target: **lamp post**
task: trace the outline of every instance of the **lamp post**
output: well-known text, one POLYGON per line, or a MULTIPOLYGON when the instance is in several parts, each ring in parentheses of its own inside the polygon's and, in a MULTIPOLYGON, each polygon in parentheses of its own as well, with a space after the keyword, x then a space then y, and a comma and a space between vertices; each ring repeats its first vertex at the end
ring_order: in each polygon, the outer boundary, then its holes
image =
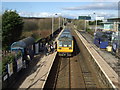
POLYGON ((94 13, 96 16, 96 23, 95 32, 96 34, 97 28, 97 15, 98 14, 94 13))
POLYGON ((59 17, 59 31, 60 29, 60 15, 59 17))
POLYGON ((86 16, 84 19, 85 20, 84 27, 85 32, 86 30, 86 16))
MULTIPOLYGON (((54 25, 54 15, 52 15, 52 37, 53 37, 54 25)), ((57 15, 56 13, 55 15, 57 15)))
POLYGON ((64 26, 64 17, 63 19, 63 28, 64 26))
POLYGON ((53 19, 54 19, 52 15, 52 36, 53 38, 53 30, 54 28, 53 29, 54 20, 53 19))

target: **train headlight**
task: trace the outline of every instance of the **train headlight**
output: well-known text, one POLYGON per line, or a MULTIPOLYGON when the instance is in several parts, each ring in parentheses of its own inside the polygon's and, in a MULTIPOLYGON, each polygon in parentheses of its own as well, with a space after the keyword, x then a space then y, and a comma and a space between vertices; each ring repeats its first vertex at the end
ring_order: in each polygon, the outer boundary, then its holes
POLYGON ((62 48, 57 48, 60 49, 62 48))

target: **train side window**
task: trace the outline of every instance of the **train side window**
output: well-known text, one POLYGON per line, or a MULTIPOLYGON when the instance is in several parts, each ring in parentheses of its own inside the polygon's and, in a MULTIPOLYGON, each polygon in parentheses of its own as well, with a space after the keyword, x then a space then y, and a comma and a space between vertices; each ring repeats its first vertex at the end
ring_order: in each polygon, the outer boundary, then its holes
POLYGON ((62 47, 62 41, 59 41, 59 47, 62 47))

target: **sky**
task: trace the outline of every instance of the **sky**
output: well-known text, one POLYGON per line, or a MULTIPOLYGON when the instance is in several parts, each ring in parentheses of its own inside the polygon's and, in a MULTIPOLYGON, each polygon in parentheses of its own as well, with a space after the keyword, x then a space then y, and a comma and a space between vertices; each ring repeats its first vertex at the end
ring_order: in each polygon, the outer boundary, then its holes
POLYGON ((2 11, 4 12, 6 10, 16 10, 19 15, 25 17, 50 17, 54 16, 55 17, 60 16, 70 18, 78 18, 78 16, 88 16, 88 15, 94 18, 94 17, 98 16, 97 17, 101 16, 100 17, 110 18, 117 17, 118 15, 118 4, 117 0, 113 2, 114 1, 108 2, 103 2, 103 0, 99 0, 102 2, 97 2, 89 0, 89 2, 85 1, 87 2, 76 2, 78 1, 72 2, 32 2, 28 1, 24 2, 14 2, 14 0, 12 1, 7 0, 2 2, 2 11), (58 15, 55 15, 56 14, 58 15))

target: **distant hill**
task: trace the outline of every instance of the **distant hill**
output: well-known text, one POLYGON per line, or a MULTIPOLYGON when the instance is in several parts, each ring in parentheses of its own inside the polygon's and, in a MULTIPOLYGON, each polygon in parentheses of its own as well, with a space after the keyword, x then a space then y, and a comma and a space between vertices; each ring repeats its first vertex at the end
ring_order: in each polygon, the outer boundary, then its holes
MULTIPOLYGON (((52 33, 52 18, 46 18, 32 17, 22 17, 23 19, 24 24, 23 33, 21 37, 22 38, 29 37, 27 36, 32 36, 32 35, 36 37, 37 38, 44 38, 48 36, 52 33)), ((58 29, 59 23, 59 19, 58 18, 54 18, 54 31, 58 29)))

